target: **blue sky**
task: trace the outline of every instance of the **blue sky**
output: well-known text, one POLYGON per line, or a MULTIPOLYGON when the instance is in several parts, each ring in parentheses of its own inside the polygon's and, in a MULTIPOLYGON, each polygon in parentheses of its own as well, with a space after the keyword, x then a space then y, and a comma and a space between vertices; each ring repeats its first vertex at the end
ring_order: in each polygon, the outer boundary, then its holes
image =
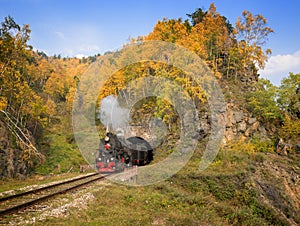
POLYGON ((226 16, 233 25, 245 8, 255 14, 261 14, 268 19, 268 25, 276 31, 270 36, 266 47, 271 48, 273 52, 265 69, 259 73, 271 80, 274 84, 278 85, 283 76, 287 76, 289 72, 300 73, 300 18, 298 14, 300 10, 300 0, 294 0, 285 1, 279 0, 251 0, 246 1, 230 0, 218 0, 214 1, 202 0, 148 0, 142 1, 126 0, 112 0, 108 1, 94 0, 77 1, 73 0, 0 0, 0 20, 3 21, 4 16, 11 15, 18 24, 30 24, 32 31, 30 44, 50 55, 59 54, 63 56, 88 56, 118 49, 132 37, 148 34, 153 28, 157 21, 165 17, 170 18, 187 18, 186 14, 194 12, 196 8, 208 9, 211 2, 215 3, 218 12, 226 16))

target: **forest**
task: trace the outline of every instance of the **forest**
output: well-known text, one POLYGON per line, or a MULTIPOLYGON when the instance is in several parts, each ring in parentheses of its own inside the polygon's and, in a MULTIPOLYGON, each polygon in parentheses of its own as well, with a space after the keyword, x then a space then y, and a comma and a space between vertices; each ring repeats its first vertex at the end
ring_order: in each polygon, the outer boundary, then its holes
MULTIPOLYGON (((184 169, 163 183, 135 190, 125 187, 122 194, 117 186, 111 185, 109 192, 103 190, 107 199, 119 198, 122 212, 127 216, 130 207, 137 208, 141 216, 147 210, 160 221, 171 224, 179 222, 183 225, 203 223, 212 224, 211 219, 215 220, 216 225, 226 222, 230 225, 271 225, 286 225, 300 223, 298 213, 300 200, 296 197, 299 190, 300 122, 300 72, 290 72, 281 82, 281 86, 276 86, 266 79, 260 77, 259 70, 264 68, 272 50, 267 48, 268 38, 274 31, 268 26, 267 18, 259 14, 255 15, 245 9, 234 24, 218 12, 216 6, 212 3, 207 11, 198 8, 185 20, 164 18, 158 21, 148 35, 132 38, 124 47, 149 41, 162 41, 178 45, 197 55, 209 69, 221 88, 226 106, 226 112, 220 112, 226 124, 221 150, 216 159, 203 174, 197 171, 203 148, 208 141, 212 123, 207 94, 203 88, 186 72, 174 66, 154 61, 143 61, 123 67, 113 60, 117 57, 123 63, 129 62, 130 56, 121 51, 117 51, 80 58, 57 55, 49 56, 29 44, 31 33, 30 25, 20 25, 9 15, 2 21, 0 29, 0 178, 3 183, 7 180, 23 181, 35 175, 57 174, 80 170, 80 166, 87 164, 76 143, 73 132, 72 119, 72 111, 79 98, 76 94, 76 90, 83 88, 86 72, 93 65, 99 63, 106 64, 106 68, 120 68, 106 80, 101 90, 97 90, 97 100, 82 106, 94 113, 99 136, 103 136, 106 129, 97 116, 102 99, 110 95, 118 96, 130 82, 150 76, 172 80, 187 92, 196 107, 200 124, 199 135, 199 143, 191 160, 184 169), (140 202, 135 201, 136 195, 144 201, 140 202), (206 214, 199 215, 199 208, 206 214), (166 212, 166 208, 174 209, 166 212)), ((152 96, 139 101, 130 109, 132 124, 148 124, 153 116, 161 119, 167 129, 167 137, 154 153, 154 164, 165 158, 173 151, 179 136, 180 126, 180 117, 172 105, 164 99, 152 96)), ((104 219, 95 219, 105 224, 110 216, 118 216, 120 212, 113 212, 98 206, 94 209, 110 215, 104 219)), ((175 89, 170 85, 161 90, 166 96, 170 95, 175 89)), ((129 215, 127 221, 124 217, 124 226, 137 221, 129 215)), ((146 56, 151 55, 151 48, 142 53, 146 56)), ((99 202, 108 202, 99 195, 99 202)), ((74 224, 83 221, 75 217, 74 224)))
MULTIPOLYGON (((61 133, 72 137, 71 115, 73 99, 76 88, 80 82, 80 78, 87 69, 89 65, 101 58, 101 54, 80 59, 69 57, 61 57, 60 55, 48 56, 43 52, 36 50, 28 44, 31 30, 29 25, 19 26, 12 17, 7 16, 1 25, 0 34, 0 111, 1 127, 5 136, 1 136, 1 176, 16 177, 17 174, 27 174, 43 163, 48 162, 47 157, 52 140, 58 138, 49 138, 54 134, 61 133), (12 170, 3 169, 10 148, 14 150, 12 155, 24 163, 23 167, 15 170, 15 162, 10 162, 12 170)), ((271 131, 272 147, 275 151, 276 140, 283 139, 286 143, 297 144, 300 131, 300 78, 299 74, 290 73, 282 82, 280 86, 276 87, 267 80, 259 77, 258 70, 264 67, 271 50, 266 48, 268 36, 274 31, 267 26, 267 19, 260 15, 253 15, 248 11, 244 11, 235 24, 231 24, 226 18, 218 13, 213 3, 206 12, 199 8, 193 13, 188 14, 189 20, 165 18, 158 22, 148 35, 134 38, 129 42, 134 43, 150 40, 158 40, 178 44, 197 54, 209 67, 221 85, 226 101, 234 103, 249 112, 271 131)), ((193 98, 197 107, 205 105, 206 99, 202 89, 196 84, 190 78, 177 68, 153 62, 144 62, 126 67, 114 74, 99 93, 98 103, 104 97, 112 94, 116 95, 131 80, 149 75, 160 76, 174 80, 184 87, 193 98)), ((141 103, 132 112, 134 120, 138 120, 143 113, 153 114, 160 117, 171 128, 173 123, 178 122, 178 117, 167 102, 158 98, 151 98, 141 103)), ((77 148, 75 144, 71 149, 77 148)), ((106 55, 117 53, 106 53, 106 55)))

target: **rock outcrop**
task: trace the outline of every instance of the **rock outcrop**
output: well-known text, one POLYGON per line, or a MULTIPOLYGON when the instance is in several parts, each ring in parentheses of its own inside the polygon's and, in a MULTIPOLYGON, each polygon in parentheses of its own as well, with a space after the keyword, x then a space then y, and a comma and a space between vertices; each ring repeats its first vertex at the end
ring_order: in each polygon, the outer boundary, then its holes
POLYGON ((258 121, 256 117, 253 117, 250 113, 243 109, 233 104, 227 104, 226 117, 226 128, 223 141, 225 145, 229 141, 239 138, 248 138, 253 137, 256 133, 262 139, 268 139, 268 134, 266 128, 258 121))
POLYGON ((9 178, 16 178, 23 179, 29 172, 28 159, 25 160, 24 158, 27 157, 23 155, 22 148, 18 146, 18 145, 15 140, 14 136, 8 129, 5 123, 1 120, 0 121, 0 178, 6 177, 9 178))
MULTIPOLYGON (((229 142, 238 139, 249 139, 255 136, 260 137, 260 139, 269 139, 269 135, 267 129, 259 122, 257 118, 252 116, 250 113, 236 105, 229 102, 226 107, 226 112, 219 112, 220 119, 225 120, 225 129, 223 143, 225 145, 229 142)), ((199 112, 199 127, 197 128, 199 135, 199 139, 202 139, 210 135, 211 131, 211 118, 208 110, 204 110, 199 112)), ((150 142, 153 141, 157 142, 157 138, 151 134, 151 128, 149 131, 149 125, 134 125, 129 128, 124 137, 134 136, 138 136, 142 137, 150 142)))

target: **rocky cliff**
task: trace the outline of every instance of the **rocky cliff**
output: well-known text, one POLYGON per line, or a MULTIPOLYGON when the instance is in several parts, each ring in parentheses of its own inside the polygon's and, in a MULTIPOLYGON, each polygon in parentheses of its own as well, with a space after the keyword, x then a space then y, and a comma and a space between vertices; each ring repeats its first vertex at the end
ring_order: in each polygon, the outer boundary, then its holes
POLYGON ((240 138, 243 139, 252 137, 256 135, 260 137, 260 139, 268 139, 269 135, 265 127, 258 121, 256 117, 254 117, 247 111, 234 104, 229 103, 231 104, 227 104, 227 109, 225 119, 226 117, 226 131, 224 137, 224 142, 225 144, 230 141, 240 138))
MULTIPOLYGON (((11 178, 16 178, 23 179, 28 174, 30 170, 30 166, 32 165, 32 159, 29 152, 27 148, 17 142, 15 136, 8 128, 5 122, 0 119, 0 178, 6 177, 11 178)), ((29 134, 30 139, 34 142, 34 138, 29 134)))

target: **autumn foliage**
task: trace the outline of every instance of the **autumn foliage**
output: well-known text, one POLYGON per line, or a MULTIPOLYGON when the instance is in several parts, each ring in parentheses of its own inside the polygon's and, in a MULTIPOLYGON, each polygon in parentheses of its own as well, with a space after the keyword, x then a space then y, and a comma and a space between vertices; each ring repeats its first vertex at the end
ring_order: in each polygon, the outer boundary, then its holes
MULTIPOLYGON (((74 96, 83 74, 91 63, 101 58, 100 54, 90 57, 81 59, 65 57, 59 55, 49 56, 42 52, 36 51, 28 44, 30 37, 30 30, 29 25, 20 26, 10 17, 6 17, 0 29, 0 119, 5 121, 7 125, 16 136, 16 143, 23 148, 28 158, 33 155, 41 159, 43 158, 37 149, 35 142, 28 138, 30 134, 39 137, 42 129, 50 129, 55 125, 60 124, 71 129, 71 114, 74 96)), ((198 8, 194 13, 186 15, 190 18, 186 20, 165 18, 157 22, 152 31, 147 36, 141 36, 131 40, 128 44, 151 40, 157 40, 169 42, 182 46, 196 54, 206 63, 219 81, 226 86, 245 86, 252 89, 252 85, 248 83, 250 77, 258 81, 257 71, 264 68, 267 58, 272 50, 265 48, 266 41, 273 30, 267 26, 267 20, 261 15, 254 15, 245 10, 233 26, 224 16, 218 13, 215 5, 211 4, 207 11, 198 8)), ((99 92, 98 101, 98 107, 101 99, 111 94, 116 95, 130 82, 138 78, 150 76, 157 76, 170 79, 180 85, 192 98, 197 107, 206 102, 205 92, 192 78, 183 71, 176 67, 156 62, 147 61, 129 65, 114 73, 99 92)), ((274 101, 275 88, 266 81, 261 81, 258 85, 257 92, 249 98, 249 109, 255 114, 259 114, 265 119, 277 117, 282 109, 279 109, 274 101), (264 104, 264 96, 268 97, 268 109, 264 104), (266 94, 264 86, 268 88, 266 94)), ((169 127, 178 123, 176 114, 169 103, 161 99, 152 97, 137 104, 133 117, 137 119, 145 112, 153 114, 163 119, 169 127)), ((283 93, 280 102, 283 106, 289 104, 294 118, 297 113, 297 105, 288 103, 283 93)), ((131 56, 120 56, 125 64, 131 56)), ((118 51, 110 54, 121 54, 118 51)), ((285 125, 289 125, 287 119, 285 125)), ((110 62, 111 66, 115 62, 110 62)), ((284 127, 285 131, 289 129, 284 127)))

